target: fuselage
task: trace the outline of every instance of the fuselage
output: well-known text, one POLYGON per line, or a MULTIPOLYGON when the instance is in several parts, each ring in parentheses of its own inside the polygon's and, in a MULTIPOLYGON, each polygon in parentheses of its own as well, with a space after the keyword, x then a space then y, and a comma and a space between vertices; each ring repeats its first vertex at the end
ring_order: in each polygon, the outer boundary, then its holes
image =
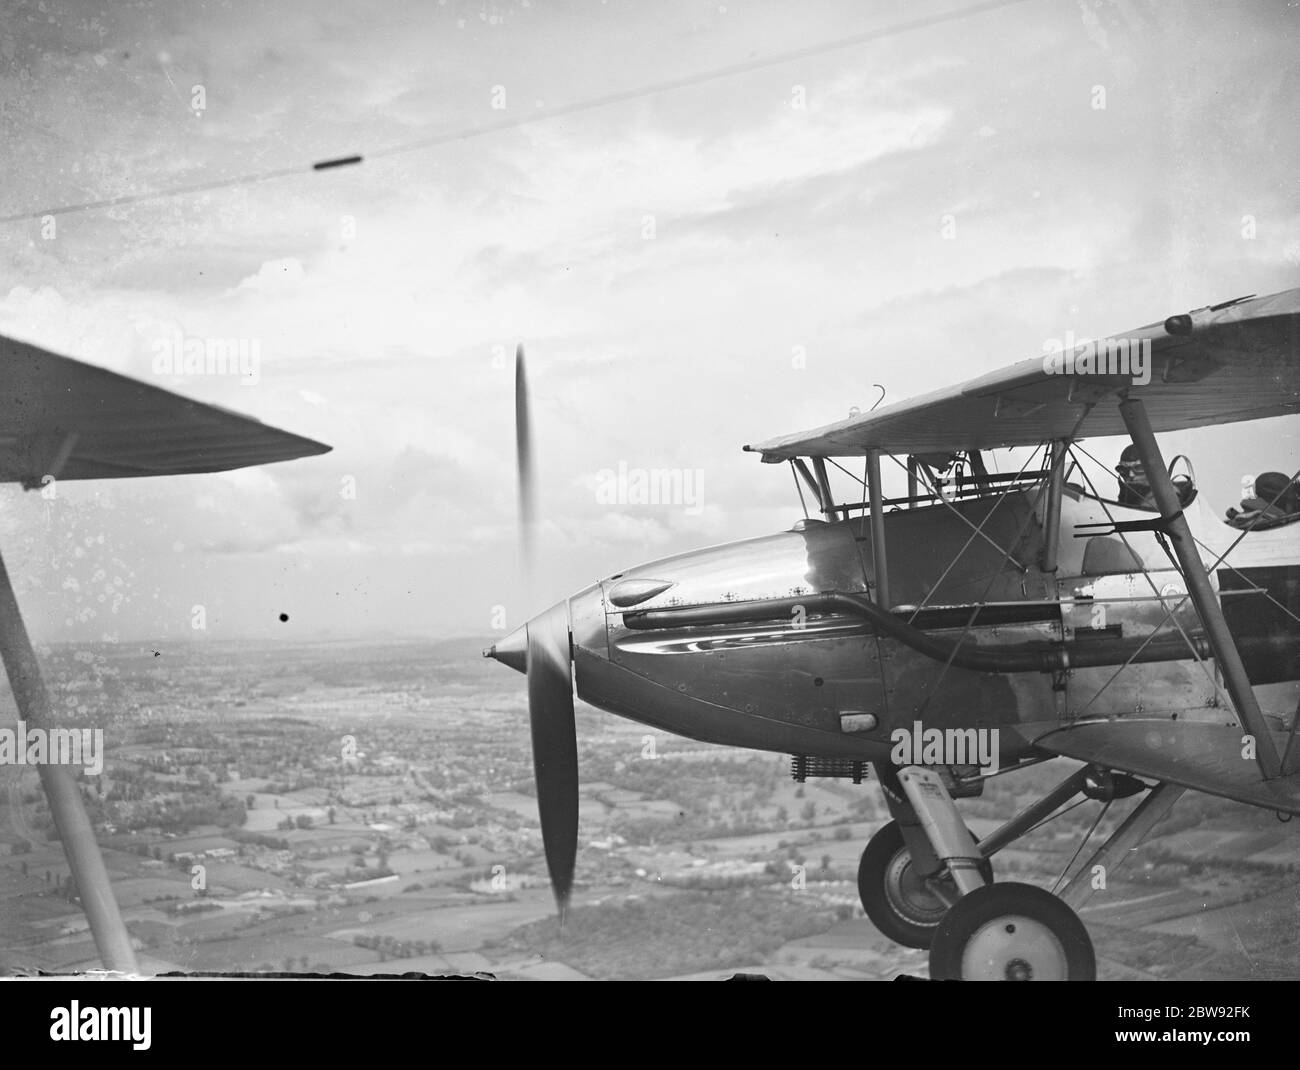
MULTIPOLYGON (((814 595, 838 591, 870 599, 875 565, 870 530, 864 519, 799 522, 792 530, 664 558, 611 576, 568 599, 577 696, 593 705, 668 732, 709 742, 830 759, 886 761, 897 728, 1002 728, 1028 722, 1146 716, 1235 724, 1208 659, 1199 665, 1189 649, 1146 662, 1130 657, 1154 633, 1165 650, 1199 633, 1199 622, 1180 575, 1152 531, 1113 534, 1086 525, 1150 519, 1153 513, 1106 503, 1069 484, 1064 490, 1053 572, 1044 571, 1042 495, 1032 490, 893 511, 885 516, 891 618, 963 652, 1044 650, 1056 659, 1058 671, 984 671, 926 654, 892 629, 851 614, 817 611, 814 595), (747 604, 775 606, 768 620, 712 620, 747 604)), ((1296 528, 1250 532, 1212 574, 1262 708, 1278 726, 1294 712, 1300 691, 1300 574, 1296 528)), ((1240 535, 1195 501, 1186 511, 1208 566, 1240 535)), ((1032 743, 1003 731, 1002 763, 1033 753, 1032 743)))

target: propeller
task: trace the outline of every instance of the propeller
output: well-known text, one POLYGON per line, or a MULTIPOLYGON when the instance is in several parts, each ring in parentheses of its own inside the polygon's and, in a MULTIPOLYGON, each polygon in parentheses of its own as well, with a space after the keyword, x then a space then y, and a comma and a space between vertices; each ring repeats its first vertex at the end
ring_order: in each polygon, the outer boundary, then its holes
POLYGON ((538 805, 546 860, 561 919, 566 910, 572 886, 576 858, 579 808, 577 747, 567 603, 560 603, 527 623, 527 686, 538 805))
MULTIPOLYGON (((544 849, 553 890, 562 922, 572 889, 577 847, 579 798, 576 731, 568 603, 563 601, 539 615, 487 653, 526 673, 535 778, 544 849)), ((520 538, 526 585, 531 591, 536 528, 535 491, 532 440, 524 350, 521 344, 516 351, 515 378, 516 453, 519 487, 520 538)))
POLYGON ((532 453, 532 441, 524 348, 522 343, 517 346, 515 365, 515 398, 516 454, 518 482, 519 525, 520 539, 526 583, 531 584, 536 522, 535 487, 532 453))

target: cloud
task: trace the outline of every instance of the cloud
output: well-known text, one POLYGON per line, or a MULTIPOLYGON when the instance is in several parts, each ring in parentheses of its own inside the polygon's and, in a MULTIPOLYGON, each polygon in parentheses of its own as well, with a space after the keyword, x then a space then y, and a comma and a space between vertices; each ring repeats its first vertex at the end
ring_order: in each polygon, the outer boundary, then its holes
POLYGON ((246 277, 239 282, 236 289, 242 291, 252 291, 259 294, 278 295, 297 290, 303 283, 305 274, 302 261, 294 256, 264 262, 255 275, 246 277))

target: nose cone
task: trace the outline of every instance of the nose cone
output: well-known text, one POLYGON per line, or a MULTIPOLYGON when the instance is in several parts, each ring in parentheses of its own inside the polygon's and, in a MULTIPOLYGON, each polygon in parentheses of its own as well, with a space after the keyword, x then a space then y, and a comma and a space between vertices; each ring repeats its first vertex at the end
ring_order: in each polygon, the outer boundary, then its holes
POLYGON ((523 624, 490 648, 484 651, 484 656, 492 658, 524 674, 527 670, 527 626, 523 624))

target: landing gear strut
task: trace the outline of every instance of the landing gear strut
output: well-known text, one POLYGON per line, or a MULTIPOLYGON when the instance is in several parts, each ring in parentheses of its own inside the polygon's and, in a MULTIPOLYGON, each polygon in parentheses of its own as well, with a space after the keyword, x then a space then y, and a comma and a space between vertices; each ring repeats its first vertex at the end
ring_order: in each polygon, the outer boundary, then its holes
MULTIPOLYGON (((913 766, 896 769, 876 767, 893 820, 879 831, 865 849, 859 871, 859 893, 868 916, 885 935, 905 946, 930 949, 930 978, 964 980, 1095 980, 1095 956, 1088 933, 1075 912, 1064 901, 1043 889, 1020 883, 993 884, 990 862, 965 826, 941 777, 932 769, 913 766)), ((1088 785, 1088 770, 1079 770, 1046 797, 987 839, 987 854, 1010 842, 1088 785)))

